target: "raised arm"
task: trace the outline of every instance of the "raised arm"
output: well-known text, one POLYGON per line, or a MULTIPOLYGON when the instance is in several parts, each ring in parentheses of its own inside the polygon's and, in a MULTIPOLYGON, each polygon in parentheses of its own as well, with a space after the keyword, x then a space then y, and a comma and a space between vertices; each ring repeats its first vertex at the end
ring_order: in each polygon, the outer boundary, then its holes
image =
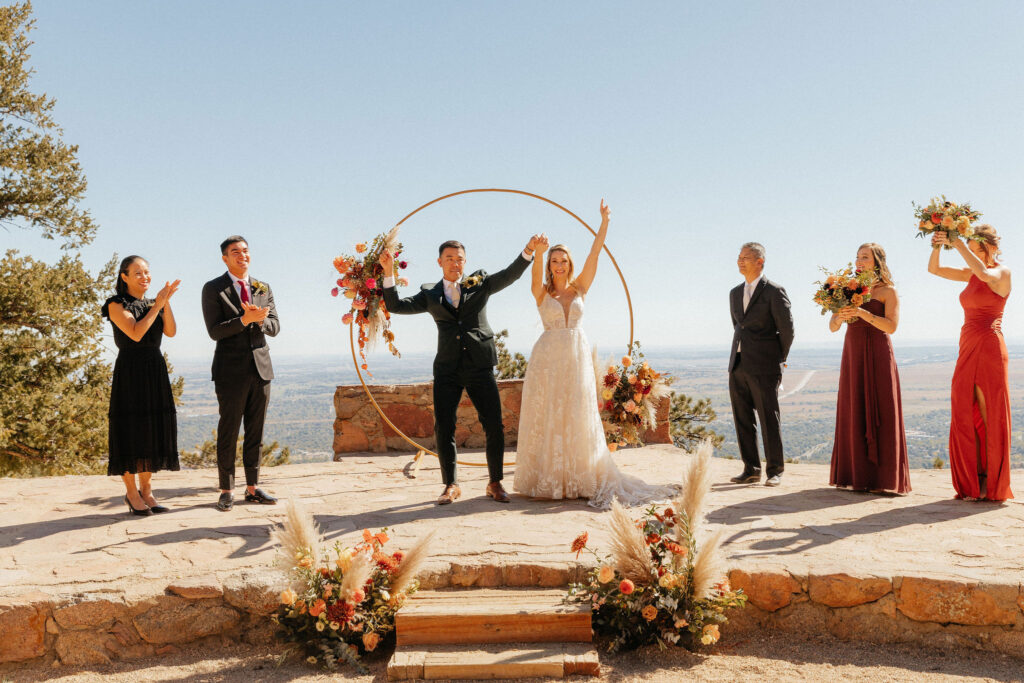
MULTIPOLYGON (((384 302, 388 312, 398 314, 415 314, 425 312, 427 308, 427 300, 426 295, 422 290, 412 297, 399 299, 394 284, 394 276, 386 276, 382 278, 383 290, 382 288, 384 302)), ((379 255, 379 262, 385 273, 394 273, 394 255, 385 250, 379 255)))
POLYGON ((960 253, 968 267, 968 272, 987 284, 994 292, 1004 297, 1010 293, 1010 270, 1004 266, 997 264, 990 268, 969 249, 965 242, 958 240, 954 244, 954 249, 960 253))
POLYGON ((544 261, 543 256, 549 245, 549 241, 546 235, 542 234, 535 243, 535 249, 532 270, 531 290, 538 306, 540 306, 546 293, 543 282, 544 270, 544 261))
POLYGON ((609 222, 610 211, 602 199, 600 205, 601 223, 594 240, 589 254, 579 276, 574 280, 578 291, 584 294, 588 291, 594 279, 601 251, 604 245, 609 222))
POLYGON ((939 231, 932 234, 932 250, 928 264, 928 272, 943 278, 955 281, 962 281, 966 282, 970 279, 971 271, 967 268, 956 268, 944 267, 939 265, 941 247, 950 244, 947 235, 943 232, 939 231))
POLYGON ((523 251, 512 264, 502 270, 488 276, 485 281, 491 293, 496 293, 509 286, 519 278, 530 264, 531 259, 536 261, 535 247, 540 235, 536 234, 531 237, 523 251))

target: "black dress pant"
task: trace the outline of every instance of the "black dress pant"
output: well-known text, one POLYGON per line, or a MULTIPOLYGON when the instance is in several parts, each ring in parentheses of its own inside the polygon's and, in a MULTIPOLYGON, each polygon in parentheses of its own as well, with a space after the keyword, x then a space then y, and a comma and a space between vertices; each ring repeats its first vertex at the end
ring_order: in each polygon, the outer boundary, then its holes
POLYGON ((761 471, 761 464, 756 440, 755 413, 761 430, 766 466, 766 475, 770 477, 783 472, 784 468, 783 448, 780 430, 780 411, 778 401, 778 391, 782 377, 780 373, 763 374, 752 372, 742 364, 742 354, 738 352, 734 367, 729 375, 729 391, 737 438, 745 472, 761 471))
POLYGON ((446 486, 457 482, 455 435, 457 409, 464 389, 475 407, 486 437, 486 456, 489 475, 492 482, 502 481, 503 475, 504 439, 500 397, 492 367, 472 367, 460 362, 457 368, 442 371, 435 368, 433 388, 433 395, 435 418, 435 435, 443 482, 446 486))
POLYGON ((244 425, 242 457, 245 476, 247 486, 256 486, 259 482, 259 468, 262 452, 262 442, 265 418, 270 396, 270 381, 261 378, 254 364, 248 372, 228 380, 215 381, 215 388, 219 406, 219 420, 217 434, 217 452, 220 490, 230 490, 234 488, 236 453, 239 428, 244 425))

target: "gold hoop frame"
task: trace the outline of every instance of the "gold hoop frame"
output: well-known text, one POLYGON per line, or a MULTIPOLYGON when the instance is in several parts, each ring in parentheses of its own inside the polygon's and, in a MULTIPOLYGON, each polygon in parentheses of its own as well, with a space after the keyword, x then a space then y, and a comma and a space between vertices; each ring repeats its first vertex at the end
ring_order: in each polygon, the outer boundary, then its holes
MULTIPOLYGON (((520 190, 501 188, 480 188, 457 191, 438 197, 420 206, 398 221, 395 227, 400 226, 413 216, 430 206, 456 196, 480 193, 500 193, 520 195, 537 199, 555 207, 573 218, 596 237, 597 232, 576 214, 560 204, 540 195, 520 190)), ((360 382, 369 400, 385 423, 400 437, 418 450, 414 462, 418 466, 419 460, 425 452, 439 459, 437 453, 421 445, 409 437, 390 421, 374 398, 362 375, 355 348, 354 329, 354 321, 350 326, 350 343, 353 362, 360 382)), ((624 289, 629 313, 629 342, 627 346, 627 354, 632 347, 634 330, 633 310, 628 286, 614 256, 605 243, 603 250, 608 256, 619 277, 624 289)), ((456 460, 459 465, 478 467, 487 467, 486 463, 475 463, 456 460)), ((515 461, 502 463, 506 466, 515 466, 515 461)))

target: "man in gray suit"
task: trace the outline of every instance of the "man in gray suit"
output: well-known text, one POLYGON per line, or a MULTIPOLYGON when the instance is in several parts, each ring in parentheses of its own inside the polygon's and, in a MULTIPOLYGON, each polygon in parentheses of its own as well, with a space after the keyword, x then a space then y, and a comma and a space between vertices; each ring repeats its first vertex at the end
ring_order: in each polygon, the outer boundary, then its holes
POLYGON ((729 365, 729 390, 738 443, 744 466, 743 472, 730 480, 736 483, 755 483, 761 480, 761 463, 756 442, 755 413, 761 432, 767 470, 765 486, 779 486, 784 468, 783 448, 780 431, 780 415, 778 396, 783 370, 795 335, 789 300, 784 288, 764 277, 765 247, 758 242, 743 244, 736 265, 746 281, 730 291, 730 309, 734 330, 729 365))
POLYGON ((264 422, 270 395, 270 382, 274 376, 266 337, 277 336, 280 326, 272 292, 268 283, 251 278, 249 274, 250 256, 247 241, 241 235, 232 235, 221 243, 222 258, 229 271, 206 283, 202 291, 202 309, 209 336, 217 342, 212 365, 212 374, 219 406, 217 444, 220 496, 216 507, 224 512, 232 509, 237 438, 240 426, 244 421, 243 464, 246 481, 245 501, 263 504, 275 504, 277 499, 258 488, 264 422))

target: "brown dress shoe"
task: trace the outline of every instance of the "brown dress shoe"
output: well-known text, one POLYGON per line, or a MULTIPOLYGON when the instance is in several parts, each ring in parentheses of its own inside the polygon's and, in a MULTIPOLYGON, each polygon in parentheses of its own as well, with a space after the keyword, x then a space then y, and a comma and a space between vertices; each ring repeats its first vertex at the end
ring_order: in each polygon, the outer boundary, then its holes
POLYGON ((511 499, 500 482, 490 482, 486 488, 486 494, 497 502, 504 503, 509 503, 511 499))
POLYGON ((437 500, 437 505, 445 505, 450 504, 460 497, 461 491, 458 485, 454 484, 448 484, 441 496, 437 500))

